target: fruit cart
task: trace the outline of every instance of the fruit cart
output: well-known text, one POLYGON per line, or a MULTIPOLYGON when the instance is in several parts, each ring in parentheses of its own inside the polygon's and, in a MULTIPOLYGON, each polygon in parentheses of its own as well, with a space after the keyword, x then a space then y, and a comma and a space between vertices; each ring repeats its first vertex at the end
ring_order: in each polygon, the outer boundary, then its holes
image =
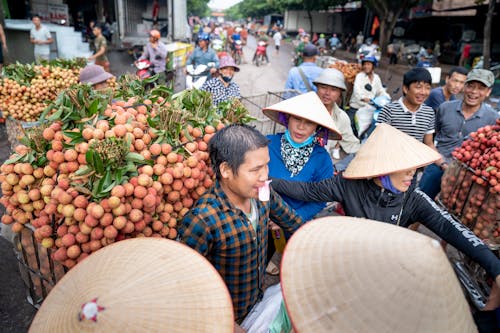
MULTIPOLYGON (((437 199, 438 204, 447 210, 455 220, 469 228, 477 236, 498 256, 500 255, 500 193, 498 184, 500 180, 500 172, 496 173, 500 167, 500 151, 500 145, 497 141, 500 127, 500 122, 496 125, 484 127, 471 134, 471 138, 465 141, 462 146, 454 151, 454 160, 447 169, 442 179, 441 186, 441 191, 437 199)), ((460 256, 452 260, 453 266, 472 303, 479 309, 484 306, 490 291, 486 273, 481 267, 464 256, 460 256)))

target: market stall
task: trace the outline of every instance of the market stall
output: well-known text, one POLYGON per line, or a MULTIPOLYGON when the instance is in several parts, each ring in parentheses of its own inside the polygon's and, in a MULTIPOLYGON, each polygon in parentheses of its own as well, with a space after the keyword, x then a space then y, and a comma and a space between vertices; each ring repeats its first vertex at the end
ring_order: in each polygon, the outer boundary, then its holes
MULTIPOLYGON (((213 172, 209 166, 208 142, 217 130, 230 123, 246 123, 253 119, 238 100, 221 103, 218 109, 213 108, 210 94, 199 90, 187 90, 175 95, 165 87, 146 88, 147 83, 131 76, 120 77, 113 90, 97 91, 86 85, 76 84, 60 92, 55 98, 46 99, 47 104, 42 113, 8 112, 14 117, 31 121, 29 127, 19 126, 15 138, 20 141, 15 147, 15 151, 1 167, 0 180, 3 195, 0 202, 6 209, 1 221, 18 234, 17 243, 18 256, 33 305, 39 305, 65 272, 94 252, 105 246, 124 239, 143 237, 160 237, 172 239, 177 238, 177 223, 195 202, 213 183, 213 172)), ((35 68, 35 76, 44 69, 35 68)))

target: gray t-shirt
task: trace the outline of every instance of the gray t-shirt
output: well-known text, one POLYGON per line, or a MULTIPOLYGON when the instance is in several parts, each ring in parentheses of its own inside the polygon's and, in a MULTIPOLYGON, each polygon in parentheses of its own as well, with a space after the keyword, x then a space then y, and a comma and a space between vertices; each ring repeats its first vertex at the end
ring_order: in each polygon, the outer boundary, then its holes
MULTIPOLYGON (((51 35, 49 30, 42 25, 41 25, 39 30, 38 30, 34 27, 31 29, 30 34, 30 38, 32 39, 45 41, 51 38, 51 35)), ((49 55, 50 53, 50 44, 34 44, 34 51, 35 55, 49 55)))
POLYGON ((455 148, 460 147, 465 138, 472 132, 478 131, 476 130, 487 125, 494 125, 496 120, 499 116, 497 112, 487 104, 482 103, 480 108, 469 118, 465 120, 462 110, 462 100, 447 101, 440 105, 436 115, 436 147, 440 154, 445 158, 450 158, 452 153, 455 148))

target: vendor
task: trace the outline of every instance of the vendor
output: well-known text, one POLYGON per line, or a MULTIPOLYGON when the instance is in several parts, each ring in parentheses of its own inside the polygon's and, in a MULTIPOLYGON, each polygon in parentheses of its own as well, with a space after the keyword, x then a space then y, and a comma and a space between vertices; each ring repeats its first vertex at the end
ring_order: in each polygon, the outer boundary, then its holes
POLYGON ((341 97, 342 92, 346 90, 345 79, 343 73, 337 69, 327 68, 313 82, 317 88, 317 94, 328 111, 332 118, 342 137, 342 140, 332 140, 328 142, 327 150, 330 152, 334 161, 336 170, 344 170, 346 163, 351 160, 353 155, 360 149, 360 140, 354 135, 349 117, 345 111, 340 108, 337 104, 341 97))
POLYGON ((98 65, 93 64, 89 64, 80 71, 79 79, 80 83, 86 83, 91 84, 94 90, 102 90, 107 88, 108 86, 107 80, 111 79, 116 77, 115 76, 105 71, 103 67, 98 65))
MULTIPOLYGON (((489 275, 495 279, 497 285, 500 285, 500 261, 479 238, 474 235, 469 229, 453 219, 448 212, 439 208, 434 201, 419 189, 415 189, 412 180, 417 168, 433 163, 441 158, 439 153, 420 142, 387 124, 379 124, 372 134, 361 148, 344 173, 320 182, 310 183, 273 179, 272 187, 278 192, 298 200, 320 202, 336 201, 341 203, 347 216, 361 217, 407 227, 416 222, 420 222, 444 240, 471 258, 483 267, 489 275)), ((498 306, 490 299, 483 310, 490 310, 498 306)))
MULTIPOLYGON (((286 127, 286 132, 268 136, 270 157, 269 170, 269 176, 295 181, 319 181, 333 176, 333 165, 330 157, 324 146, 328 138, 337 139, 341 137, 331 117, 319 98, 313 91, 281 102, 264 109, 264 114, 274 121, 286 127)), ((293 199, 283 195, 284 200, 306 221, 311 219, 324 208, 325 204, 321 202, 307 202, 293 199)))
POLYGON ((208 80, 201 86, 200 90, 209 91, 212 95, 213 105, 217 107, 219 103, 230 100, 235 98, 240 99, 240 88, 238 84, 233 81, 234 73, 240 71, 240 69, 236 64, 233 58, 229 56, 225 56, 220 59, 220 64, 219 69, 220 75, 212 78, 208 80))

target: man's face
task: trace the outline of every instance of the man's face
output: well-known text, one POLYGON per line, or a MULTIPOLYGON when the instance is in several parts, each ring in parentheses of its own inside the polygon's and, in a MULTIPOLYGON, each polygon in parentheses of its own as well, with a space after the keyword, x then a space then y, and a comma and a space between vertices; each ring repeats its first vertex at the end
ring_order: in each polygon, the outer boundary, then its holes
POLYGON ((234 173, 226 163, 222 163, 220 167, 222 178, 221 182, 229 198, 233 198, 239 201, 245 201, 252 198, 258 199, 258 189, 263 186, 268 178, 269 151, 267 147, 263 147, 245 153, 244 161, 239 167, 237 173, 234 173))
POLYGON ((454 95, 459 94, 462 90, 464 87, 465 82, 466 78, 466 75, 455 72, 451 75, 446 78, 445 88, 449 94, 454 95))
POLYGON ((207 45, 207 41, 203 39, 199 39, 198 44, 200 48, 205 48, 207 45))
POLYGON ((339 88, 328 85, 321 84, 317 84, 317 94, 321 101, 327 108, 329 112, 330 110, 333 105, 333 103, 335 103, 339 102, 342 90, 339 88))
POLYGON ((99 27, 95 26, 93 29, 93 34, 96 36, 100 36, 101 34, 101 29, 99 27))
POLYGON ((39 17, 33 17, 32 20, 33 24, 37 27, 40 25, 41 21, 39 17))
POLYGON ((480 105, 490 94, 492 89, 487 87, 483 83, 476 81, 472 81, 465 84, 464 89, 464 102, 467 106, 471 107, 475 107, 480 105))
POLYGON ((430 93, 431 87, 430 83, 422 82, 412 82, 409 87, 403 86, 403 91, 406 95, 404 97, 408 103, 415 106, 419 106, 424 103, 424 102, 428 97, 430 93))
POLYGON ((363 62, 362 66, 363 72, 366 72, 364 73, 368 74, 372 73, 373 69, 373 63, 368 61, 364 61, 366 62, 363 62))

